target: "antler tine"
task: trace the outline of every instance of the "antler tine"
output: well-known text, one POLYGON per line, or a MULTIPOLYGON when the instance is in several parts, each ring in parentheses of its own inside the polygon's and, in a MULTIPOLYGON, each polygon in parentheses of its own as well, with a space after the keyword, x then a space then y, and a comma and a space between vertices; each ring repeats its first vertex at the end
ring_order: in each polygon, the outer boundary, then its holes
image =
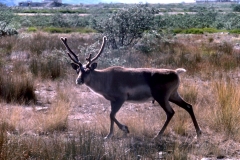
POLYGON ((107 38, 105 35, 103 38, 103 41, 100 49, 98 53, 95 57, 92 58, 94 59, 91 59, 92 62, 96 60, 101 54, 104 48, 107 38))
POLYGON ((68 55, 73 61, 74 62, 78 64, 81 64, 79 60, 77 55, 71 50, 67 43, 67 38, 66 37, 64 38, 62 37, 60 38, 67 49, 70 53, 67 52, 68 55))
POLYGON ((90 53, 88 57, 86 59, 87 61, 91 61, 92 53, 90 53))
POLYGON ((90 67, 88 66, 93 62, 100 56, 103 51, 105 44, 107 40, 107 38, 105 35, 103 38, 103 41, 100 49, 97 55, 91 59, 92 54, 90 54, 88 58, 85 59, 88 61, 88 62, 86 66, 86 67, 90 67))

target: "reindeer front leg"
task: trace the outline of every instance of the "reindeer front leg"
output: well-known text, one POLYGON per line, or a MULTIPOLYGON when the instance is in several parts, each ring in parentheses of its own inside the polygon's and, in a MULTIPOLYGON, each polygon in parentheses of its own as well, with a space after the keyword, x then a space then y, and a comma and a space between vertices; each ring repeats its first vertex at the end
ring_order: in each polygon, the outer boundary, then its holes
POLYGON ((110 121, 110 130, 109 134, 103 139, 108 139, 112 137, 113 135, 114 126, 114 122, 116 123, 119 128, 120 129, 126 133, 129 133, 128 127, 124 125, 123 125, 115 118, 116 114, 119 110, 123 104, 124 102, 124 100, 113 100, 115 101, 111 101, 111 106, 110 121))

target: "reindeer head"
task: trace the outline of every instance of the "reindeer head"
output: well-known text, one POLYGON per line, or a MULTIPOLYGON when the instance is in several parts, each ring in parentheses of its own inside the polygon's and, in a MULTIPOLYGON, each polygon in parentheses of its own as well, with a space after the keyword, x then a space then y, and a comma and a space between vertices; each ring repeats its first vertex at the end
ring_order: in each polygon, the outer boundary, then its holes
POLYGON ((88 57, 86 59, 87 63, 88 64, 84 65, 79 61, 78 57, 70 48, 67 43, 67 38, 60 37, 63 43, 67 49, 68 51, 67 53, 69 57, 70 57, 73 62, 71 64, 73 69, 76 70, 77 74, 78 74, 78 78, 76 79, 76 83, 78 84, 82 84, 84 83, 84 79, 97 67, 97 62, 93 63, 101 54, 104 48, 107 39, 104 35, 102 45, 98 53, 95 57, 92 58, 92 54, 90 53, 88 57))

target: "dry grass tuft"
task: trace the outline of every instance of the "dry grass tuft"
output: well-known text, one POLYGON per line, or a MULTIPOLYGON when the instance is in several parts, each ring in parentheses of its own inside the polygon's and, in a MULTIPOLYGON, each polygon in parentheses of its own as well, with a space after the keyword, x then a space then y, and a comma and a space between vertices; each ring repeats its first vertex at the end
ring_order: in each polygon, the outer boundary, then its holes
POLYGON ((59 59, 57 53, 56 55, 44 57, 36 57, 32 58, 29 65, 29 69, 31 72, 35 77, 39 77, 44 80, 48 79, 55 80, 61 78, 63 78, 65 75, 66 70, 66 66, 64 62, 59 59))
POLYGON ((32 78, 29 74, 24 74, 20 75, 16 73, 12 72, 6 74, 6 72, 2 71, 1 70, 3 76, 0 77, 0 96, 1 100, 6 102, 8 103, 12 102, 15 103, 19 103, 28 104, 32 102, 34 103, 36 100, 36 96, 34 92, 35 91, 34 82, 32 78))
POLYGON ((49 109, 48 113, 44 114, 40 119, 42 120, 42 128, 43 132, 49 132, 51 133, 55 131, 63 131, 67 129, 68 127, 68 119, 70 104, 63 101, 58 101, 52 104, 50 109, 49 109))
POLYGON ((239 100, 240 94, 240 90, 239 86, 232 81, 230 80, 221 80, 216 82, 215 81, 214 88, 215 89, 217 96, 217 104, 215 108, 214 109, 214 128, 219 132, 224 132, 227 136, 237 138, 239 139, 240 127, 240 107, 239 109, 240 103, 240 98, 239 100))
MULTIPOLYGON (((24 34, 20 35, 16 41, 15 45, 13 46, 13 50, 18 51, 30 51, 31 55, 36 56, 41 56, 44 52, 45 51, 50 51, 56 49, 60 49, 62 45, 57 35, 54 35, 50 36, 47 34, 40 32, 36 32, 38 33, 28 34, 24 34)), ((8 42, 11 43, 13 42, 8 42)))
POLYGON ((175 114, 172 120, 173 121, 169 127, 171 127, 173 131, 179 135, 184 136, 186 136, 190 125, 194 125, 191 122, 191 118, 187 112, 185 110, 181 109, 178 108, 175 112, 175 114))
POLYGON ((0 124, 0 129, 4 132, 8 132, 6 131, 12 132, 16 131, 17 127, 16 124, 17 126, 17 122, 19 119, 18 120, 19 115, 18 117, 18 112, 14 112, 12 113, 12 109, 10 112, 9 109, 6 109, 1 106, 1 110, 0 117, 1 115, 0 124), (13 113, 16 113, 15 116, 13 113))
POLYGON ((198 99, 198 87, 195 85, 188 84, 184 84, 184 87, 180 87, 180 91, 182 96, 185 101, 191 104, 196 104, 198 99))
POLYGON ((56 131, 64 131, 68 129, 68 117, 70 110, 71 103, 65 92, 58 91, 57 93, 56 101, 53 102, 50 107, 46 113, 38 113, 36 119, 39 127, 38 131, 45 133, 52 133, 56 131))
MULTIPOLYGON (((134 113, 132 113, 130 117, 126 117, 122 120, 128 127, 131 135, 135 137, 142 137, 149 138, 153 138, 160 129, 161 123, 162 125, 161 119, 159 119, 158 114, 155 114, 155 115, 148 110, 147 109, 146 113, 137 111, 134 113), (147 113, 149 114, 146 114, 147 113)), ((127 112, 129 111, 124 111, 127 112)), ((117 126, 116 127, 117 129, 117 126)))

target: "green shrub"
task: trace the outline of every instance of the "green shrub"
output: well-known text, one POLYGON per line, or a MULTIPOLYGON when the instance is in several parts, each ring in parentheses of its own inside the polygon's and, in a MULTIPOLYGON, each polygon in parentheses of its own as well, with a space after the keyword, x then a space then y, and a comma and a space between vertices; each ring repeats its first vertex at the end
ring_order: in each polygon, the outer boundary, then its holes
POLYGON ((216 33, 220 31, 215 28, 203 28, 203 32, 212 33, 216 33))
POLYGON ((206 32, 207 33, 216 33, 222 31, 226 31, 224 30, 219 30, 215 28, 193 28, 185 29, 175 28, 177 29, 173 29, 173 33, 178 34, 202 34, 206 32))
POLYGON ((235 12, 240 12, 240 5, 234 5, 233 10, 235 12))
POLYGON ((71 31, 73 30, 64 28, 52 27, 46 27, 48 28, 44 28, 43 31, 51 33, 68 33, 73 32, 71 31))
POLYGON ((240 29, 232 29, 234 30, 229 30, 229 33, 240 34, 240 29))
POLYGON ((154 21, 154 9, 145 5, 138 5, 125 9, 118 10, 116 13, 112 14, 110 18, 99 19, 98 22, 99 25, 96 25, 94 29, 98 30, 99 32, 103 32, 109 39, 109 43, 112 47, 113 49, 117 49, 118 47, 127 46, 131 44, 135 43, 136 39, 140 38, 143 34, 145 31, 150 30, 153 25, 154 21))
POLYGON ((203 34, 203 32, 204 34, 203 29, 197 28, 183 29, 181 29, 177 28, 179 29, 175 29, 174 28, 173 33, 178 34, 203 34))
POLYGON ((90 28, 77 28, 79 29, 72 28, 68 28, 52 27, 47 27, 43 29, 43 31, 51 33, 69 33, 73 32, 86 33, 93 33, 97 31, 90 28))
POLYGON ((79 9, 75 10, 69 9, 60 9, 62 10, 57 10, 57 12, 64 13, 64 14, 69 13, 67 14, 81 13, 86 13, 86 10, 84 9, 79 9))
POLYGON ((203 32, 204 34, 203 29, 193 28, 191 28, 184 31, 186 32, 184 33, 189 34, 203 34, 203 32))
POLYGON ((80 28, 76 30, 76 32, 83 33, 93 33, 98 32, 96 30, 89 28, 80 28))
POLYGON ((173 33, 178 34, 184 33, 184 29, 177 28, 173 30, 173 33))
POLYGON ((36 32, 37 30, 37 28, 35 27, 30 27, 26 30, 29 32, 36 32))

